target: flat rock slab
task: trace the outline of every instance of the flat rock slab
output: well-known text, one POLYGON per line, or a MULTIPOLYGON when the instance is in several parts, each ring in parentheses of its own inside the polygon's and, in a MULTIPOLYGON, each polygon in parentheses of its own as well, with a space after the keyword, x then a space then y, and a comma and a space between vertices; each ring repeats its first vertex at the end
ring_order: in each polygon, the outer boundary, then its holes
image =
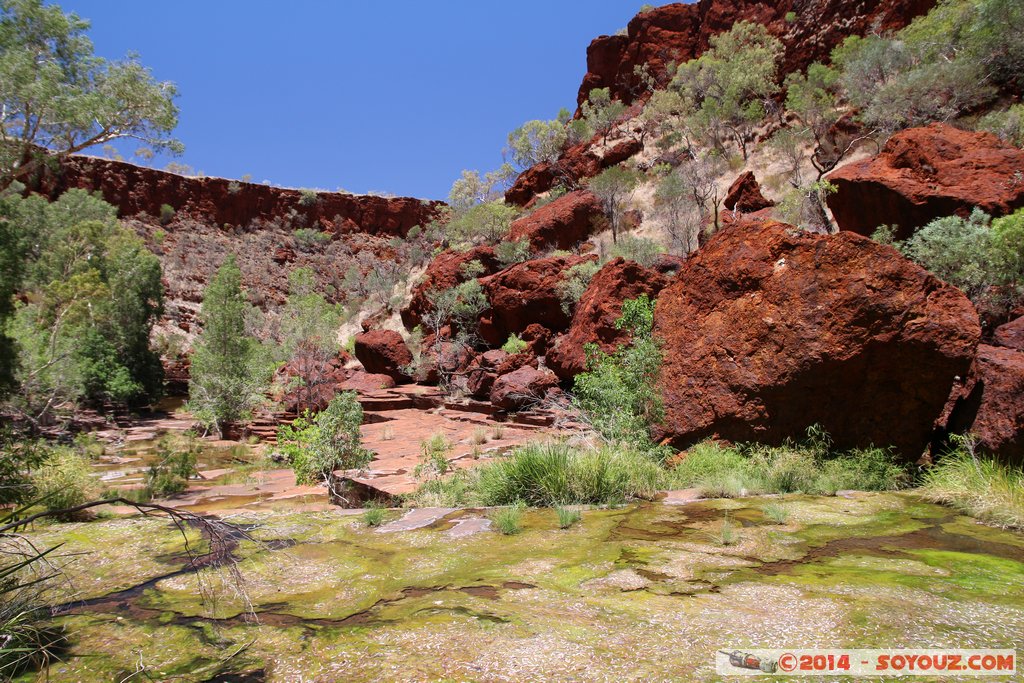
POLYGON ((456 520, 454 526, 445 533, 452 538, 463 538, 490 530, 492 526, 490 519, 483 517, 466 517, 456 520))
POLYGON ((700 500, 703 498, 699 489, 695 488, 687 488, 689 489, 672 490, 665 492, 665 496, 661 502, 671 505, 680 505, 700 500))
POLYGON ((456 511, 456 508, 417 508, 410 511, 399 519, 377 528, 377 533, 385 533, 414 530, 428 526, 456 511))

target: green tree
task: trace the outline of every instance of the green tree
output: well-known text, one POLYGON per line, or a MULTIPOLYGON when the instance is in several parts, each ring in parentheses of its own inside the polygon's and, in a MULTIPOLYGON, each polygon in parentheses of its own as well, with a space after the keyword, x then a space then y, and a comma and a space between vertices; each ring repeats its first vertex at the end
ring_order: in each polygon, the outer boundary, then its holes
POLYGON ((534 120, 528 121, 508 134, 508 148, 513 163, 523 170, 542 162, 554 163, 558 159, 569 138, 565 120, 556 119, 550 121, 534 120))
POLYGON ((188 408, 207 429, 212 428, 222 436, 225 424, 248 419, 254 406, 260 402, 267 381, 268 367, 259 342, 248 333, 248 323, 255 314, 242 289, 241 274, 234 256, 230 256, 219 269, 205 291, 200 315, 203 328, 191 358, 188 408))
POLYGON ((28 178, 40 168, 50 154, 58 158, 120 139, 135 138, 151 148, 181 151, 182 145, 168 136, 177 124, 178 111, 173 102, 177 89, 170 83, 156 81, 135 56, 115 62, 94 55, 92 42, 84 35, 90 24, 74 14, 65 14, 58 5, 44 5, 42 0, 0 0, 0 189, 8 187, 14 181, 28 178))
POLYGON ((355 392, 342 392, 333 399, 325 410, 313 416, 307 411, 292 424, 280 427, 278 431, 278 444, 289 460, 299 484, 315 484, 328 481, 332 472, 341 469, 353 469, 365 466, 371 459, 372 455, 360 445, 360 428, 363 412, 355 392))
POLYGON ((588 189, 601 200, 603 207, 611 228, 614 242, 617 242, 622 220, 622 216, 628 202, 641 179, 640 174, 636 171, 620 165, 608 168, 588 181, 588 189))
POLYGON ((309 408, 318 388, 329 381, 330 360, 337 355, 339 347, 337 336, 342 317, 339 306, 328 303, 324 297, 316 291, 313 270, 306 268, 297 268, 289 275, 290 293, 281 313, 280 329, 283 355, 287 359, 298 385, 299 407, 309 408))
POLYGON ((778 63, 783 53, 783 44, 761 25, 743 21, 734 24, 729 31, 711 38, 711 48, 700 57, 681 65, 673 78, 672 87, 681 94, 688 109, 693 112, 688 118, 688 126, 710 142, 720 151, 724 151, 724 140, 731 135, 746 160, 754 127, 761 122, 766 113, 765 103, 780 89, 776 79, 778 63))
POLYGON ((471 244, 481 241, 488 244, 496 244, 507 236, 512 222, 518 215, 519 211, 517 207, 508 205, 501 199, 474 205, 464 211, 453 216, 446 229, 449 239, 458 244, 471 244))
POLYGON ((581 118, 577 119, 571 123, 573 135, 578 139, 585 139, 595 134, 602 135, 604 141, 607 142, 608 136, 615 122, 626 111, 626 105, 621 102, 611 98, 610 89, 606 87, 593 89, 589 92, 587 100, 580 106, 581 118))

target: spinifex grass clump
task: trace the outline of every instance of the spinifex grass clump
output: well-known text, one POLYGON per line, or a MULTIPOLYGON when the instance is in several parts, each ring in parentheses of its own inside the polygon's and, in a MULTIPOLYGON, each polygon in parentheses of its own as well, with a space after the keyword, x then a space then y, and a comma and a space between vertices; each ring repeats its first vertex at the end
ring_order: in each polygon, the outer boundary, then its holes
POLYGON ((499 532, 506 535, 511 535, 519 533, 522 529, 521 519, 525 505, 521 502, 517 502, 510 506, 497 509, 491 512, 490 517, 492 523, 499 532))
POLYGON ((941 459, 938 464, 925 473, 920 491, 929 500, 950 505, 978 518, 1002 527, 1024 529, 1024 470, 1003 465, 988 457, 979 456, 976 452, 974 440, 959 437, 957 447, 941 459))
POLYGON ((731 497, 769 493, 799 492, 818 495, 833 495, 836 491, 846 489, 871 490, 890 490, 904 487, 908 480, 907 472, 895 463, 893 455, 887 449, 873 448, 833 451, 828 437, 820 430, 813 428, 808 431, 808 437, 801 442, 788 442, 780 446, 749 444, 725 446, 712 442, 704 442, 691 448, 669 475, 674 486, 699 488, 705 496, 722 496, 731 497))
POLYGON ((603 446, 596 449, 582 449, 563 442, 530 443, 515 450, 510 457, 479 469, 478 488, 481 501, 484 505, 504 505, 522 501, 532 506, 543 507, 577 504, 615 504, 630 498, 649 498, 661 487, 663 470, 653 458, 643 453, 623 447, 603 446))
POLYGON ((581 519, 581 514, 579 510, 571 508, 557 507, 556 512, 559 527, 563 529, 569 528, 581 519))
POLYGON ((383 523, 385 516, 385 510, 378 505, 371 502, 367 506, 363 513, 362 518, 366 527, 378 527, 383 523))
POLYGON ((778 504, 770 503, 772 504, 766 504, 762 509, 762 513, 767 520, 775 524, 785 524, 788 518, 789 514, 785 507, 778 504))

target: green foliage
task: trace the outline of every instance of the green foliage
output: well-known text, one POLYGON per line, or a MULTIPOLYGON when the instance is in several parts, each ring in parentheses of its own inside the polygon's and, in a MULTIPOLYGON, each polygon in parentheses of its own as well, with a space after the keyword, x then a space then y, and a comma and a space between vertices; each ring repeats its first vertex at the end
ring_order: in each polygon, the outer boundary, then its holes
POLYGON ((834 452, 828 439, 821 431, 812 429, 804 441, 774 447, 754 444, 723 446, 713 442, 703 442, 689 449, 686 455, 668 475, 674 486, 699 488, 704 496, 740 496, 773 493, 799 492, 818 495, 831 495, 842 489, 885 490, 902 488, 907 482, 907 471, 894 463, 894 457, 888 450, 877 448, 858 449, 844 452, 834 452))
POLYGON ((935 466, 925 471, 919 492, 927 499, 946 504, 989 523, 1006 528, 1024 529, 1024 472, 1018 467, 1011 467, 978 453, 975 438, 968 436, 954 436, 952 450, 944 455, 935 466))
POLYGON ((325 232, 309 228, 298 228, 293 233, 293 238, 298 249, 307 252, 312 251, 325 245, 331 241, 331 235, 325 232))
POLYGON ((529 348, 529 343, 520 338, 516 333, 511 333, 501 350, 512 355, 520 353, 529 348))
POLYGON ((648 268, 652 267, 665 252, 665 248, 653 240, 626 234, 619 238, 608 253, 610 258, 620 257, 626 260, 634 261, 643 266, 648 268))
POLYGON ((529 444, 515 449, 509 457, 479 468, 477 487, 482 505, 506 505, 522 502, 532 506, 545 507, 581 504, 618 504, 630 498, 650 498, 659 488, 663 479, 663 470, 657 461, 648 454, 626 447, 606 446, 596 449, 587 449, 557 441, 529 444))
POLYGON ((602 267, 597 261, 584 261, 573 266, 568 269, 558 284, 557 289, 563 311, 567 315, 571 315, 576 305, 582 297, 588 287, 591 280, 602 267))
POLYGON ((999 314, 1006 311, 1021 296, 1024 283, 1024 209, 993 221, 986 213, 976 209, 968 219, 953 216, 937 219, 917 231, 909 239, 893 244, 906 256, 932 272, 941 279, 961 289, 979 309, 999 314))
POLYGON ((327 480, 333 471, 341 469, 356 469, 365 466, 372 458, 372 454, 361 447, 359 428, 362 422, 362 409, 355 392, 342 392, 333 399, 324 411, 312 416, 307 410, 291 424, 285 424, 278 428, 278 445, 289 461, 299 484, 316 484, 327 480))
POLYGON ((428 439, 421 442, 421 461, 414 470, 415 478, 428 477, 440 477, 446 474, 451 467, 447 456, 451 452, 453 445, 442 432, 437 432, 428 439))
POLYGON ((380 526, 383 522, 387 512, 382 508, 373 504, 368 504, 362 515, 363 522, 366 527, 372 528, 380 526))
POLYGON ((688 127, 723 152, 726 138, 732 136, 746 160, 753 128, 765 117, 765 102, 778 91, 777 66, 783 52, 783 44, 761 25, 744 21, 733 24, 729 31, 712 37, 710 49, 698 58, 679 66, 671 85, 678 91, 692 114, 687 119, 688 127))
POLYGON ((605 142, 615 122, 626 110, 626 105, 621 102, 611 100, 610 89, 606 87, 593 89, 589 92, 587 100, 580 107, 581 117, 569 123, 570 129, 570 136, 575 140, 584 140, 595 134, 603 135, 605 142))
POLYGON ((788 510, 782 505, 774 503, 770 503, 763 506, 762 511, 764 517, 772 523, 782 525, 788 520, 789 514, 788 510))
POLYGON ((474 337, 478 328, 479 315, 489 306, 484 290, 478 279, 472 279, 445 290, 433 290, 427 293, 427 298, 430 303, 430 309, 424 317, 424 322, 433 333, 435 338, 439 338, 440 329, 451 322, 461 334, 468 338, 474 337))
POLYGON ((196 465, 200 447, 192 434, 188 432, 183 449, 171 436, 166 436, 158 442, 156 451, 157 461, 152 464, 146 475, 147 488, 151 496, 159 498, 182 492, 187 488, 189 480, 195 477, 198 473, 196 465))
POLYGON ((601 200, 605 213, 609 220, 613 236, 613 241, 617 241, 623 213, 629 200, 642 179, 641 173, 621 165, 616 165, 608 168, 592 178, 587 183, 588 189, 601 200))
POLYGON ((458 215, 478 204, 490 202, 500 199, 506 186, 517 173, 511 165, 506 163, 497 170, 486 173, 482 178, 478 171, 463 170, 459 178, 453 184, 448 197, 448 203, 454 213, 458 215))
POLYGON ((319 191, 312 189, 302 189, 300 192, 299 204, 306 207, 311 207, 316 205, 319 201, 319 191))
POLYGON ((336 337, 342 314, 339 306, 328 303, 322 294, 317 292, 314 271, 309 268, 298 268, 289 273, 289 294, 280 315, 281 341, 286 354, 292 358, 301 347, 312 347, 333 354, 337 347, 336 337))
POLYGON ((3 0, 0 4, 0 127, 5 133, 0 150, 0 190, 9 186, 13 181, 29 177, 46 162, 41 148, 62 156, 125 138, 134 138, 153 148, 181 151, 181 144, 167 136, 177 124, 178 109, 172 104, 177 91, 171 83, 155 81, 149 71, 133 57, 115 62, 94 55, 92 42, 84 35, 89 23, 73 14, 64 14, 58 5, 44 5, 41 0, 3 0))
POLYGON ((30 438, 18 433, 8 425, 0 427, 0 507, 14 506, 28 502, 35 496, 31 474, 49 457, 49 449, 44 442, 30 438))
MULTIPOLYGON (((93 477, 88 457, 74 449, 66 447, 51 448, 47 459, 32 473, 32 482, 37 498, 44 500, 48 509, 56 510, 74 507, 96 498, 100 493, 99 481, 93 477)), ((76 518, 74 512, 57 517, 65 522, 76 518)))
POLYGON ((508 135, 508 146, 512 162, 522 169, 529 168, 539 163, 546 162, 551 163, 557 160, 567 141, 567 135, 566 123, 562 120, 556 119, 549 121, 535 120, 529 121, 517 128, 508 135))
MULTIPOLYGON (((51 594, 56 586, 59 573, 47 556, 58 549, 60 545, 41 550, 14 535, 9 535, 0 541, 0 629, 0 679, 13 680, 23 673, 35 669, 44 670, 50 662, 57 659, 66 642, 65 630, 53 622, 50 606, 58 596, 51 594)), ((11 514, 0 513, 0 522, 12 521, 11 514)))
POLYGON ((1003 140, 1018 147, 1024 147, 1024 104, 1016 104, 1004 110, 991 112, 982 117, 977 124, 978 129, 994 133, 1003 140))
POLYGON ((559 528, 564 529, 569 528, 581 520, 581 512, 577 509, 562 507, 560 506, 555 509, 558 522, 559 528))
POLYGON ((574 402, 597 431, 609 441, 630 444, 643 448, 650 446, 649 428, 653 424, 659 423, 663 416, 663 406, 656 384, 662 361, 660 346, 652 335, 655 302, 642 294, 638 299, 624 301, 622 315, 616 323, 616 328, 628 330, 631 336, 631 342, 610 354, 603 353, 595 344, 587 345, 587 371, 576 376, 574 384, 574 402))
POLYGON ((256 311, 249 303, 241 288, 241 274, 234 257, 230 256, 219 269, 205 291, 200 316, 204 328, 195 345, 191 360, 188 408, 203 425, 222 434, 225 424, 248 419, 254 406, 260 402, 269 377, 269 366, 265 354, 256 339, 248 333, 248 323, 255 317, 256 311))
POLYGON ((446 231, 449 238, 457 243, 466 244, 471 244, 482 241, 489 244, 497 243, 507 236, 512 222, 517 216, 519 211, 517 207, 505 204, 501 199, 474 205, 462 212, 455 215, 448 224, 446 231))
POLYGON ((494 510, 489 515, 492 524, 497 528, 499 532, 505 535, 513 535, 519 533, 522 529, 522 514, 525 507, 521 502, 517 502, 505 507, 494 510))
POLYGON ((176 212, 173 206, 164 203, 160 208, 160 213, 159 220, 161 224, 166 226, 168 224, 174 219, 176 212))
POLYGON ((530 256, 530 243, 526 240, 505 240, 497 244, 494 249, 499 262, 504 268, 527 260, 530 256))
POLYGON ((39 423, 50 421, 54 406, 64 403, 109 401, 136 406, 161 395, 163 374, 158 355, 150 348, 150 333, 164 306, 160 263, 137 236, 117 223, 115 208, 81 190, 70 190, 52 204, 37 195, 22 199, 9 198, 5 203, 20 244, 15 248, 19 255, 20 288, 27 303, 19 305, 7 333, 15 339, 18 356, 16 408, 31 421, 39 423))

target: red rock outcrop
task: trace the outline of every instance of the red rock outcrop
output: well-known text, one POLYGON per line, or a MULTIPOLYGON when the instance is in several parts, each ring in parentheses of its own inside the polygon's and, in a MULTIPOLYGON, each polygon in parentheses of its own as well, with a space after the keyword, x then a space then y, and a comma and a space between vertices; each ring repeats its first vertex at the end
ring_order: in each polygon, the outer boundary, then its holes
POLYGON ((247 226, 257 220, 287 219, 292 213, 306 225, 337 233, 363 232, 368 234, 405 236, 411 227, 426 224, 437 215, 444 203, 410 198, 393 198, 321 191, 312 202, 299 190, 211 177, 188 177, 122 162, 83 156, 74 156, 67 159, 55 173, 45 175, 35 183, 38 190, 55 198, 71 187, 101 192, 106 201, 118 207, 121 218, 143 213, 160 217, 162 205, 170 205, 178 215, 185 215, 213 225, 247 226))
POLYGON ((430 262, 423 276, 413 289, 410 301, 401 311, 401 318, 406 328, 411 330, 422 322, 423 316, 431 309, 427 294, 434 290, 445 290, 460 284, 468 279, 464 267, 472 261, 478 261, 483 267, 482 276, 496 273, 501 267, 492 247, 486 246, 478 246, 463 252, 449 250, 441 253, 430 262))
POLYGON ((480 336, 492 346, 501 346, 512 333, 520 334, 530 325, 536 323, 553 332, 560 332, 568 326, 570 320, 562 308, 558 289, 565 272, 574 265, 590 260, 596 260, 596 256, 585 257, 570 255, 537 259, 516 264, 495 274, 480 279, 491 308, 481 316, 480 336))
POLYGON ((1024 464, 1024 376, 1024 351, 981 344, 978 348, 976 359, 970 375, 954 404, 946 429, 948 433, 970 433, 977 437, 982 450, 992 453, 999 459, 1010 464, 1024 464))
POLYGON ((650 73, 661 86, 668 81, 669 63, 679 64, 699 56, 709 48, 711 36, 728 30, 735 23, 742 20, 763 24, 784 43, 785 51, 780 70, 781 75, 804 68, 812 62, 827 60, 832 49, 850 35, 898 29, 908 24, 914 17, 925 13, 935 5, 935 0, 703 0, 690 4, 676 3, 641 12, 629 22, 625 35, 602 36, 592 41, 587 50, 587 72, 579 89, 578 103, 583 104, 591 89, 609 87, 613 97, 629 104, 643 91, 634 68, 646 64, 650 73))
POLYGON ((490 396, 492 405, 507 410, 516 410, 538 402, 544 398, 549 391, 558 387, 558 379, 550 370, 537 368, 527 365, 497 378, 492 387, 490 396))
POLYGON ((775 206, 775 202, 766 199, 761 192, 760 186, 753 172, 747 171, 739 176, 728 189, 727 195, 723 203, 726 209, 742 213, 751 213, 775 206))
POLYGON ((367 373, 362 371, 354 371, 340 386, 341 390, 364 392, 372 392, 396 387, 396 383, 394 379, 388 375, 367 373))
POLYGON ((577 305, 568 332, 560 338, 546 356, 547 365, 562 379, 570 379, 586 369, 585 344, 596 343, 604 352, 613 352, 618 345, 629 342, 629 331, 616 329, 615 324, 622 312, 622 305, 625 300, 638 298, 642 293, 654 299, 670 279, 654 270, 646 268, 632 261, 615 258, 604 266, 593 278, 577 305))
POLYGON ((603 207, 599 199, 588 191, 582 190, 569 193, 517 220, 512 223, 509 236, 513 240, 527 240, 534 254, 550 249, 568 250, 588 237, 595 231, 595 223, 604 217, 603 207))
POLYGON ((318 354, 300 354, 277 370, 275 384, 285 388, 277 398, 287 412, 296 413, 306 409, 314 412, 323 410, 337 393, 344 390, 344 384, 353 373, 344 366, 350 359, 347 353, 342 352, 325 363, 318 354), (297 378, 302 378, 301 384, 291 381, 297 378))
POLYGON ((1024 351, 1024 316, 1022 316, 996 328, 993 334, 993 343, 996 345, 1014 349, 1020 351, 1024 351))
POLYGON ((509 355, 504 350, 496 349, 484 352, 475 358, 467 371, 466 382, 467 391, 472 397, 483 398, 489 397, 491 389, 498 375, 496 370, 509 355))
POLYGON ((917 459, 931 440, 933 426, 950 394, 955 379, 969 370, 981 333, 977 312, 962 292, 942 282, 890 248, 849 232, 828 235, 804 234, 783 223, 738 223, 723 229, 685 263, 673 283, 660 292, 655 314, 655 335, 664 342, 664 364, 660 382, 666 410, 665 434, 679 448, 708 437, 773 443, 803 435, 808 425, 821 424, 840 447, 875 445, 892 446, 906 459, 917 459))
POLYGON ((413 361, 413 357, 401 334, 393 330, 373 330, 356 335, 354 339, 354 349, 355 355, 368 373, 387 375, 397 382, 408 382, 410 378, 403 369, 413 361))
POLYGON ((518 176, 514 183, 505 193, 506 202, 521 206, 528 206, 538 194, 548 191, 557 184, 572 188, 585 179, 595 176, 605 169, 616 165, 638 153, 644 148, 639 140, 630 138, 617 143, 601 155, 594 151, 594 147, 601 139, 596 137, 594 139, 571 147, 555 163, 543 162, 528 169, 518 176))
POLYGON ((870 159, 845 166, 827 176, 838 190, 826 199, 840 229, 868 235, 881 225, 898 225, 897 238, 905 239, 916 229, 936 218, 955 214, 967 216, 976 206, 997 217, 1024 206, 1024 183, 1014 181, 1015 174, 1024 169, 1024 150, 1006 144, 990 133, 964 131, 946 124, 932 124, 925 127, 904 130, 891 137, 878 155, 870 159))

